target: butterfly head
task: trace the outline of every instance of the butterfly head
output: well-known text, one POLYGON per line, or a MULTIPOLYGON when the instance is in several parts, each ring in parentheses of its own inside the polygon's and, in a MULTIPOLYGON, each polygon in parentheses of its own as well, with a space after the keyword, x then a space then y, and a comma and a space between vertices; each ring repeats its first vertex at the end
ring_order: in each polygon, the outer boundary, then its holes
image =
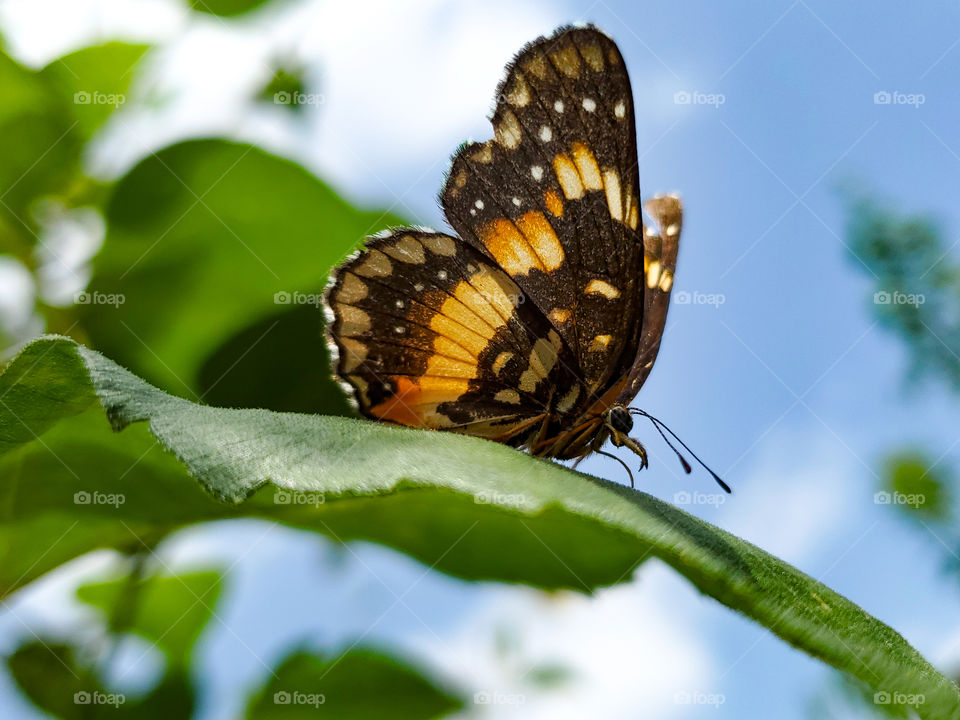
POLYGON ((641 469, 647 468, 648 464, 647 452, 640 442, 630 437, 629 433, 633 427, 633 419, 628 408, 622 405, 614 404, 606 412, 604 419, 604 426, 610 437, 611 442, 617 447, 626 447, 636 454, 641 458, 641 469))

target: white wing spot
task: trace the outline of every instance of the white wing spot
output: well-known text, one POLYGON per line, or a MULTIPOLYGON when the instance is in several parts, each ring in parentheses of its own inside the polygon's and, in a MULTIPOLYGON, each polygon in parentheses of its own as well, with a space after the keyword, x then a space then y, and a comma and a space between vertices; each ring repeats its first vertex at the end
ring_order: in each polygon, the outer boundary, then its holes
POLYGON ((477 215, 476 214, 476 210, 475 208, 471 208, 469 212, 473 216, 477 215))
POLYGON ((625 116, 625 103, 621 100, 615 105, 614 112, 615 116, 619 119, 623 119, 625 116))
POLYGON ((416 283, 414 286, 415 291, 420 292, 422 292, 425 288, 425 286, 421 283, 416 283))
POLYGON ((596 103, 593 99, 589 98, 584 98, 582 104, 584 109, 588 112, 593 112, 596 108, 596 103))
POLYGON ((514 197, 513 196, 512 201, 515 206, 520 207, 521 205, 521 201, 518 197, 514 197))
POLYGON ((395 306, 399 309, 401 309, 405 306, 403 300, 397 299, 395 302, 395 306))
POLYGON ((484 204, 482 200, 478 199, 475 203, 476 208, 478 209, 482 209, 484 208, 484 204))
POLYGON ((399 326, 395 326, 394 331, 399 335, 403 335, 405 332, 405 328, 402 326, 397 325, 399 326))
POLYGON ((531 166, 531 172, 532 176, 535 180, 540 181, 543 177, 543 172, 544 172, 542 167, 538 165, 531 166))
POLYGON ((447 273, 445 270, 442 270, 438 271, 437 276, 440 280, 446 280, 447 278, 447 273))
POLYGON ((548 126, 545 125, 540 128, 539 135, 540 139, 544 142, 549 142, 552 138, 552 129, 548 126))
POLYGON ((563 113, 564 109, 564 104, 562 100, 556 100, 553 107, 557 113, 563 113))

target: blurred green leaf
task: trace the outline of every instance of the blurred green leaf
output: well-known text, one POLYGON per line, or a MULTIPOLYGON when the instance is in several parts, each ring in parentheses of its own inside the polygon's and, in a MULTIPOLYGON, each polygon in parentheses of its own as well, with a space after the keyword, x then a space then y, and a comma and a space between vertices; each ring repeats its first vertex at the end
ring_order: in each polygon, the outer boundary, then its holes
POLYGON ((189 0, 190 6, 193 10, 210 14, 224 16, 231 16, 245 13, 262 5, 268 0, 189 0))
POLYGON ((307 105, 296 100, 304 95, 306 86, 303 77, 303 70, 298 67, 279 67, 271 79, 258 95, 261 100, 296 111, 302 110, 307 105))
MULTIPOLYGON (((923 693, 926 702, 917 710, 922 718, 960 718, 960 690, 919 655, 899 634, 832 590, 754 546, 653 497, 476 438, 399 428, 351 419, 205 407, 162 393, 100 355, 64 338, 47 337, 30 344, 0 376, 0 465, 5 517, 43 519, 60 530, 58 558, 108 544, 114 537, 71 534, 82 518, 111 516, 122 529, 161 534, 173 524, 227 515, 223 505, 201 503, 186 480, 187 471, 215 496, 237 504, 232 513, 257 515, 324 532, 343 540, 368 539, 398 547, 433 567, 467 578, 515 581, 545 587, 587 590, 622 581, 647 557, 657 557, 691 580, 700 590, 761 623, 786 641, 866 682, 876 692, 923 693), (112 454, 85 455, 68 441, 80 425, 97 426, 98 404, 117 430, 135 424, 112 444, 122 449, 131 432, 138 451, 146 437, 135 432, 145 422, 160 445, 178 458, 186 467, 155 482, 141 478, 137 463, 117 475, 105 470, 112 454), (106 494, 77 505, 67 499, 84 490, 106 494), (112 493, 125 493, 124 502, 109 502, 112 493), (168 493, 167 506, 149 500, 168 493), (180 507, 171 512, 169 498, 176 498, 180 507)), ((0 570, 7 589, 50 567, 47 546, 5 522, 0 570)))
POLYGON ((0 105, 0 252, 10 252, 32 268, 33 261, 30 251, 36 239, 37 225, 32 214, 37 200, 43 196, 65 192, 78 173, 82 145, 77 121, 73 116, 71 100, 59 87, 38 73, 24 67, 0 51, 0 85, 3 89, 3 101, 0 105))
POLYGON ((279 665, 265 687, 251 700, 246 717, 250 720, 293 720, 315 718, 320 715, 345 720, 367 720, 371 718, 390 718, 394 720, 424 720, 441 717, 462 707, 463 702, 432 684, 414 670, 387 656, 366 649, 352 649, 341 656, 328 659, 304 652, 293 653, 279 665))
POLYGON ((225 407, 257 407, 290 412, 315 412, 321 409, 325 414, 348 415, 353 413, 342 390, 330 378, 327 346, 323 334, 323 317, 313 305, 302 305, 283 310, 247 327, 228 339, 209 356, 200 367, 197 388, 201 397, 210 404, 225 407))
POLYGON ((0 252, 11 253, 32 269, 34 262, 31 250, 39 231, 34 213, 38 202, 46 197, 56 197, 70 204, 72 199, 82 204, 94 193, 97 185, 84 177, 81 165, 84 144, 124 99, 132 78, 132 69, 148 47, 114 42, 80 50, 57 59, 40 71, 30 70, 0 51, 0 85, 3 89, 3 102, 0 108, 0 252))
POLYGON ((941 467, 937 468, 931 460, 918 451, 904 450, 888 458, 884 470, 885 495, 881 495, 881 499, 889 499, 889 503, 908 514, 915 513, 926 518, 940 521, 948 518, 951 510, 949 490, 950 482, 945 475, 946 470, 941 467))
MULTIPOLYGON (((170 664, 187 667, 193 646, 212 615, 221 591, 221 574, 212 570, 171 576, 152 576, 139 580, 134 597, 134 612, 125 630, 140 635, 165 653, 170 664)), ((76 590, 80 600, 101 610, 108 618, 114 613, 127 587, 127 577, 83 585, 76 590)))
POLYGON ((960 303, 960 266, 952 261, 951 248, 944 239, 942 230, 932 221, 923 217, 900 216, 884 209, 871 199, 860 199, 851 203, 849 214, 850 250, 857 260, 856 267, 865 267, 876 277, 872 311, 879 321, 902 338, 911 354, 914 373, 933 373, 945 379, 955 390, 960 391, 960 313, 955 312, 960 303))
POLYGON ((131 698, 120 692, 106 688, 95 669, 85 668, 78 660, 78 651, 71 646, 51 641, 36 640, 22 645, 6 660, 11 674, 22 691, 37 707, 54 716, 66 720, 144 720, 191 717, 195 701, 193 688, 187 676, 178 671, 168 673, 152 691, 142 698, 131 698))
MULTIPOLYGON (((356 210, 300 166, 250 146, 205 139, 171 146, 142 162, 119 182, 108 208, 108 233, 102 252, 97 256, 90 290, 104 301, 83 306, 85 327, 95 346, 161 387, 196 397, 215 388, 218 403, 234 405, 251 397, 247 369, 277 362, 268 384, 277 384, 278 396, 288 396, 296 386, 303 388, 299 408, 341 412, 345 407, 340 390, 330 376, 326 350, 322 343, 320 297, 330 269, 368 234, 399 221, 391 215, 356 210), (290 347, 299 332, 301 357, 281 359, 271 349, 275 341, 290 347), (306 308, 277 324, 273 320, 296 305, 306 308), (250 353, 257 354, 239 370, 233 367, 250 353), (280 374, 297 367, 299 375, 280 374), (273 337, 278 328, 286 337, 273 337)), ((265 405, 274 388, 255 393, 265 405)))
POLYGON ((87 698, 91 698, 93 693, 106 694, 102 686, 92 683, 90 678, 79 667, 75 659, 73 647, 63 644, 36 640, 20 647, 6 660, 11 674, 25 696, 39 708, 59 718, 81 718, 88 714, 93 717, 105 717, 115 707, 82 702, 87 698))
POLYGON ((88 139, 101 127, 110 114, 126 102, 136 66, 149 47, 145 45, 111 42, 104 44, 85 48, 58 58, 46 66, 39 75, 60 89, 60 93, 72 103, 72 114, 77 123, 77 130, 83 138, 88 139))

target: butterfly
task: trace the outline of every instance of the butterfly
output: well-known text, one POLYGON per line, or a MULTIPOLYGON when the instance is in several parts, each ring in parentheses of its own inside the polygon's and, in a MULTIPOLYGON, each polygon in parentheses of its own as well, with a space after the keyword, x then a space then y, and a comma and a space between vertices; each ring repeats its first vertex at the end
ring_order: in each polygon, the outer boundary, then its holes
POLYGON ((681 201, 674 195, 657 195, 644 206, 654 226, 644 226, 640 208, 637 148, 631 87, 623 58, 614 41, 595 27, 564 27, 525 46, 507 67, 491 119, 495 137, 485 142, 463 144, 455 154, 439 200, 455 236, 423 228, 395 228, 372 237, 332 274, 324 298, 334 371, 363 416, 396 424, 464 433, 522 448, 537 456, 579 461, 609 441, 641 456, 641 468, 649 464, 644 446, 629 436, 635 413, 650 417, 662 436, 661 422, 630 405, 652 369, 663 334, 676 263, 682 219, 681 201))

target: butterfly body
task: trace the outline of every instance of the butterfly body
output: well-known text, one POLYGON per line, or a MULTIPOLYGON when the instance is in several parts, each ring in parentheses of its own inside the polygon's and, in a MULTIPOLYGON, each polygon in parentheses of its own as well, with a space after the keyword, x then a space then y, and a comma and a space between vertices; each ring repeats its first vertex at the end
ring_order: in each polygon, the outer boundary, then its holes
POLYGON ((492 118, 494 139, 462 146, 455 155, 440 201, 456 236, 421 228, 397 228, 372 238, 334 273, 325 296, 334 369, 364 416, 391 423, 465 433, 501 442, 547 458, 580 459, 610 441, 645 456, 642 446, 628 435, 633 422, 628 409, 653 366, 663 332, 676 261, 682 211, 676 196, 656 196, 645 208, 655 227, 644 227, 641 216, 632 94, 623 60, 614 42, 594 27, 562 29, 525 47, 508 67, 492 118))

